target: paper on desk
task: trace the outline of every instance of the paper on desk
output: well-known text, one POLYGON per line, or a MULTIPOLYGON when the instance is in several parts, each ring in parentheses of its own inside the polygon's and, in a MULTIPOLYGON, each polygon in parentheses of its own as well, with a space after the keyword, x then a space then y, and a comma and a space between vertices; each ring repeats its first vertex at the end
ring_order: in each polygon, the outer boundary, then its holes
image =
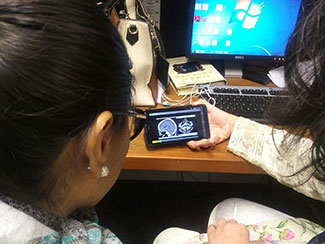
MULTIPOLYGON (((313 83, 314 79, 314 75, 313 71, 314 63, 310 61, 306 61, 298 64, 298 70, 300 74, 302 79, 308 84, 310 85, 313 83)), ((286 87, 286 84, 284 76, 284 68, 285 67, 281 66, 277 68, 270 71, 269 70, 268 76, 276 86, 281 87, 286 87)), ((315 65, 319 65, 318 63, 315 65)))
POLYGON ((174 86, 176 89, 189 88, 191 89, 191 86, 201 84, 207 84, 211 83, 222 82, 224 85, 226 81, 224 77, 210 64, 201 64, 204 70, 200 71, 197 71, 185 74, 180 74, 176 72, 173 68, 174 63, 175 64, 180 64, 187 63, 189 60, 185 57, 176 57, 178 58, 174 58, 168 59, 169 64, 169 69, 168 73, 174 86))
POLYGON ((198 87, 194 85, 193 86, 177 89, 175 87, 172 82, 170 83, 173 89, 178 96, 186 96, 186 95, 198 93, 198 87))
POLYGON ((281 66, 277 68, 269 71, 267 75, 277 87, 279 87, 284 88, 286 85, 284 77, 284 68, 285 67, 281 66))

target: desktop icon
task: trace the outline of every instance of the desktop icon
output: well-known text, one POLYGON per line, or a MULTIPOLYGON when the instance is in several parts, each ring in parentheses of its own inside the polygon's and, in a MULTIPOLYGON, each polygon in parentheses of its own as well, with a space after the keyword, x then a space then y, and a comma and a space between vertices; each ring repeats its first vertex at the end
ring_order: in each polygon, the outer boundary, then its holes
POLYGON ((196 22, 200 22, 200 16, 194 16, 194 21, 196 22))
POLYGON ((247 29, 251 29, 254 28, 261 14, 262 10, 264 7, 264 3, 256 3, 251 1, 253 0, 238 0, 233 13, 231 17, 229 22, 231 23, 236 22, 241 24, 243 28, 247 29))
POLYGON ((216 11, 222 11, 223 7, 223 5, 221 4, 217 4, 216 7, 216 11))
POLYGON ((209 8, 209 4, 203 4, 202 6, 202 10, 206 10, 206 12, 209 8))
POLYGON ((212 16, 208 16, 207 18, 207 22, 210 23, 214 23, 214 17, 212 16))
POLYGON ((201 10, 202 8, 202 4, 197 3, 196 5, 195 3, 195 10, 201 10))

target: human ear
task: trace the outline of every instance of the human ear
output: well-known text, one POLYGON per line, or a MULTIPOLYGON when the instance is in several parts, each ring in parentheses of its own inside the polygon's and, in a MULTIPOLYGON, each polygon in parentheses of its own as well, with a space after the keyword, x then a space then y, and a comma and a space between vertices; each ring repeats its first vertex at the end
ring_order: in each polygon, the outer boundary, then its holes
POLYGON ((112 131, 111 132, 112 127, 113 119, 112 113, 108 111, 105 111, 98 115, 90 130, 88 134, 87 141, 85 149, 85 153, 88 158, 89 162, 89 170, 93 173, 96 178, 100 178, 102 169, 106 160, 106 152, 108 143, 111 137, 112 131))

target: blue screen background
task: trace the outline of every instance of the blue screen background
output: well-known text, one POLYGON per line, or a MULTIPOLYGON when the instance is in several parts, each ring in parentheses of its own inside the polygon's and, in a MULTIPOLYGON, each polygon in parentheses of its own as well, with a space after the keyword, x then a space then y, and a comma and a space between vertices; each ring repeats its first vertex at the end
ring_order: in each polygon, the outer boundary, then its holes
POLYGON ((264 5, 255 26, 251 29, 243 28, 242 22, 238 21, 234 22, 230 22, 238 0, 195 0, 195 4, 201 4, 201 10, 194 7, 194 13, 191 42, 191 54, 198 54, 247 55, 268 56, 283 57, 287 42, 294 28, 300 7, 301 0, 252 0, 251 2, 258 4, 264 3, 264 5), (216 11, 216 4, 222 4, 222 11, 216 11), (202 10, 203 4, 208 4, 208 10, 202 10), (232 35, 227 35, 227 29, 232 29, 232 35), (200 21, 194 21, 194 18, 200 16, 200 21), (214 21, 217 16, 221 22, 214 21), (218 29, 219 34, 215 34, 215 29, 218 29), (228 40, 228 46, 225 45, 228 40), (208 21, 209 17, 212 21, 208 21))

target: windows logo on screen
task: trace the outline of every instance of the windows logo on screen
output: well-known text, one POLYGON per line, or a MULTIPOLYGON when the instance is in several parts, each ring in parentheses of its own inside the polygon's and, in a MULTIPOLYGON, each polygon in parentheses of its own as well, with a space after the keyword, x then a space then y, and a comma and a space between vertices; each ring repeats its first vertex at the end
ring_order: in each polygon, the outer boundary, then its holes
POLYGON ((247 29, 251 29, 254 28, 259 18, 261 13, 264 6, 264 3, 256 3, 251 1, 253 0, 238 0, 233 13, 229 22, 231 23, 234 22, 241 23, 242 27, 247 29))

